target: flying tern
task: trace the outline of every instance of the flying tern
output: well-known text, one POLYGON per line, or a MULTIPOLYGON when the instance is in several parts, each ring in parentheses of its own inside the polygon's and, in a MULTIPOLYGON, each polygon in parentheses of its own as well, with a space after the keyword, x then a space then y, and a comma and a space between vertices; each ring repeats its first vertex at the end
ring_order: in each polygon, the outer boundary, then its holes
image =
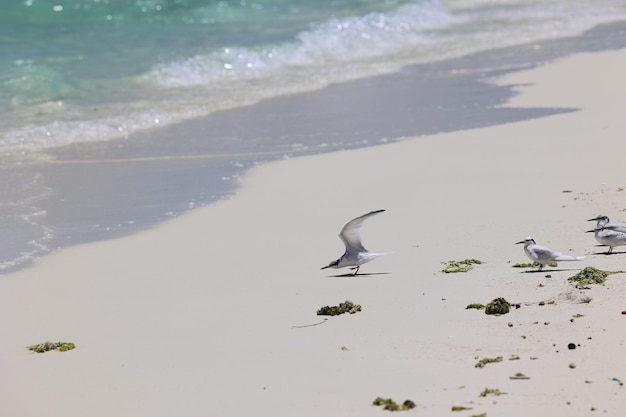
POLYGON ((342 240, 346 248, 344 254, 338 259, 321 268, 321 269, 334 268, 353 267, 354 271, 352 275, 356 275, 361 265, 388 253, 371 253, 367 251, 361 242, 359 231, 364 221, 369 218, 377 214, 386 211, 383 209, 370 212, 347 222, 342 228, 339 234, 340 239, 342 240))
POLYGON ((540 270, 547 264, 559 261, 579 261, 584 259, 584 257, 563 255, 562 253, 553 251, 546 247, 538 245, 532 237, 526 237, 525 239, 515 243, 518 244, 524 244, 524 251, 529 259, 540 264, 540 270))

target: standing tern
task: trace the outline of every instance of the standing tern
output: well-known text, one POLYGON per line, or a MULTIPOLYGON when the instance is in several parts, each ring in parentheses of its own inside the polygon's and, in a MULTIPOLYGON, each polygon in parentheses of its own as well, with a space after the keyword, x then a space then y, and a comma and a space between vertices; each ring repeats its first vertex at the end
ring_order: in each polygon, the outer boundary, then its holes
POLYGON ((584 259, 584 257, 563 255, 562 253, 553 251, 549 248, 537 245, 535 241, 532 237, 526 237, 525 239, 515 243, 518 244, 524 244, 524 251, 529 259, 540 264, 539 270, 541 270, 544 265, 558 261, 579 261, 584 259))
POLYGON ((586 231, 589 233, 593 233, 597 241, 602 245, 610 246, 606 254, 610 254, 613 252, 613 248, 617 246, 626 245, 626 227, 616 223, 611 223, 608 217, 603 215, 598 215, 598 216, 587 221, 597 221, 596 227, 592 230, 586 231))
POLYGON ((361 265, 386 254, 387 253, 369 253, 364 247, 361 242, 359 230, 365 220, 372 216, 385 211, 384 209, 369 212, 346 223, 342 228, 339 234, 340 239, 342 240, 346 248, 344 253, 340 258, 320 269, 351 267, 356 271, 351 275, 356 275, 361 265))

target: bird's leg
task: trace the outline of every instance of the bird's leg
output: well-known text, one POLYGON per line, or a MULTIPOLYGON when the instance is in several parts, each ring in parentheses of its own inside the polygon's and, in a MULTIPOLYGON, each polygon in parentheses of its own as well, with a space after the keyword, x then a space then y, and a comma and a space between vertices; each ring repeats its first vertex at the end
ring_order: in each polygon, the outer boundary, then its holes
POLYGON ((611 246, 609 246, 609 249, 606 254, 607 254, 607 255, 612 253, 613 249, 613 247, 611 246))
POLYGON ((353 274, 352 274, 354 277, 357 273, 360 267, 360 265, 355 267, 356 268, 351 268, 355 270, 353 274))
POLYGON ((542 271, 543 270, 544 264, 540 264, 539 269, 537 270, 542 271))

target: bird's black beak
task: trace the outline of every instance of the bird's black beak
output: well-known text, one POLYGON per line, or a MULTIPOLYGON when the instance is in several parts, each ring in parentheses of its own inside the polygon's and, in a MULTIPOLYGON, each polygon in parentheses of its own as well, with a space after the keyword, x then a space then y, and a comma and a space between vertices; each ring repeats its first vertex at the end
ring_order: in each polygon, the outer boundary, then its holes
POLYGON ((322 267, 321 270, 326 269, 330 267, 330 265, 329 265, 322 267))
POLYGON ((596 221, 599 219, 597 218, 593 218, 591 219, 586 220, 588 221, 596 221))
POLYGON ((596 231, 594 228, 593 230, 589 230, 584 233, 592 233, 596 231))
POLYGON ((525 243, 525 240, 521 240, 523 241, 516 242, 515 244, 520 244, 525 243))

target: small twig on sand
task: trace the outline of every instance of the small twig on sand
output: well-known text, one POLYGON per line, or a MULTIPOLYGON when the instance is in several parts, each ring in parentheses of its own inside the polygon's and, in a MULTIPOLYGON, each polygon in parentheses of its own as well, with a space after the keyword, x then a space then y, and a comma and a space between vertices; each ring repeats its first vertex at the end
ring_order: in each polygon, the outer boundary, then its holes
POLYGON ((307 325, 303 325, 299 326, 295 325, 291 327, 291 329, 298 328, 304 328, 316 326, 323 324, 329 319, 326 318, 320 322, 307 325))

